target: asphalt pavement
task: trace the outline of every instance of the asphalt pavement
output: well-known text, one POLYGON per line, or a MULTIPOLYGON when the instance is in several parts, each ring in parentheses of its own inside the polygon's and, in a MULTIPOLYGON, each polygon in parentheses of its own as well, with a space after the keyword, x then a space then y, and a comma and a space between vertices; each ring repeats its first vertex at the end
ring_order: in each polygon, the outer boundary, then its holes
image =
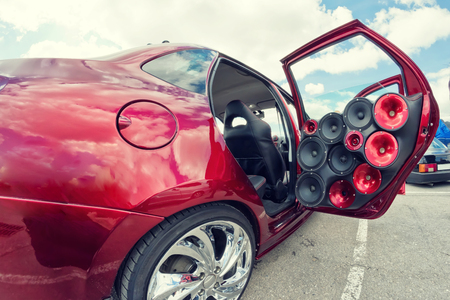
POLYGON ((315 213, 305 224, 284 242, 256 263, 252 277, 242 300, 313 299, 450 299, 450 182, 433 185, 406 185, 406 195, 398 195, 388 212, 379 219, 368 221, 319 213, 315 213))

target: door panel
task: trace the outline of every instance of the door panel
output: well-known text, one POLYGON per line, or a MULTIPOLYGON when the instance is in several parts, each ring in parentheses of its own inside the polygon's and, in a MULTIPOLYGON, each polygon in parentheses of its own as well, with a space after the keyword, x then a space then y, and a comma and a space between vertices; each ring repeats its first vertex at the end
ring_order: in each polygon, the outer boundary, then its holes
POLYGON ((425 76, 409 57, 387 40, 356 20, 327 33, 298 49, 281 60, 294 98, 301 131, 301 141, 297 150, 297 161, 303 171, 296 182, 296 197, 308 209, 329 213, 362 218, 378 218, 386 212, 404 181, 428 147, 436 133, 439 117, 439 110, 425 76), (333 91, 340 82, 353 85, 350 89, 333 91), (335 79, 324 85, 320 81, 329 77, 333 75, 335 79), (387 71, 381 75, 378 66, 384 66, 387 71), (323 95, 310 97, 321 92, 328 92, 323 95))

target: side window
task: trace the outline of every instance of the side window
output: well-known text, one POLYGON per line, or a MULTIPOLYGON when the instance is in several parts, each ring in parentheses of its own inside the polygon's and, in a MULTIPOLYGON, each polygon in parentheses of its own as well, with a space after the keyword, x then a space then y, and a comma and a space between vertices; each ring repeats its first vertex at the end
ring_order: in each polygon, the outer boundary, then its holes
POLYGON ((362 36, 356 36, 317 52, 293 65, 292 69, 302 100, 306 113, 310 118, 318 120, 328 113, 332 112, 343 113, 346 104, 355 97, 363 96, 374 102, 380 95, 390 92, 401 93, 398 85, 386 79, 397 78, 402 85, 401 71, 391 58, 369 40, 362 36))
POLYGON ((169 83, 170 83, 184 89, 200 94, 206 94, 206 83, 208 71, 210 66, 217 54, 217 52, 204 49, 194 49, 190 50, 186 50, 173 53, 157 58, 148 62, 142 66, 142 70, 169 83))

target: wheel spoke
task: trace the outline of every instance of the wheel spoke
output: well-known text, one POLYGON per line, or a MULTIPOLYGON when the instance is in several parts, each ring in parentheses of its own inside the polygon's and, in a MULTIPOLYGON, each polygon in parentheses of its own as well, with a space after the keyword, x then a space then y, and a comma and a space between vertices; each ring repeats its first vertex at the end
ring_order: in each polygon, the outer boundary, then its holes
POLYGON ((224 291, 220 290, 215 290, 212 294, 213 297, 218 300, 232 300, 237 299, 242 292, 242 289, 238 289, 240 290, 233 290, 227 291, 229 290, 224 291))
POLYGON ((245 283, 248 278, 250 271, 251 270, 241 268, 237 268, 235 275, 221 282, 221 288, 229 288, 239 286, 243 283, 245 283))
POLYGON ((204 226, 196 228, 189 233, 190 236, 194 236, 199 239, 198 244, 197 250, 204 259, 205 263, 210 266, 212 272, 215 267, 215 256, 214 237, 209 228, 204 226))
POLYGON ((236 299, 241 295, 250 275, 253 256, 251 242, 244 228, 233 222, 227 221, 212 221, 198 226, 188 231, 173 243, 156 265, 147 289, 147 300, 171 300, 188 298, 194 300, 206 300, 213 297, 217 300, 231 300, 236 299), (220 261, 215 257, 221 254, 220 261), (216 246, 221 247, 216 250, 216 246))
POLYGON ((190 294, 196 294, 200 290, 201 280, 193 274, 172 274, 157 272, 151 282, 149 288, 148 292, 147 299, 155 300, 159 300, 168 299, 171 295, 175 299, 182 299, 190 294))
POLYGON ((229 271, 233 268, 236 263, 241 257, 248 245, 247 239, 245 239, 244 232, 240 229, 234 228, 234 234, 227 233, 227 238, 225 250, 223 255, 219 263, 222 267, 221 274, 219 275, 223 276, 229 271))

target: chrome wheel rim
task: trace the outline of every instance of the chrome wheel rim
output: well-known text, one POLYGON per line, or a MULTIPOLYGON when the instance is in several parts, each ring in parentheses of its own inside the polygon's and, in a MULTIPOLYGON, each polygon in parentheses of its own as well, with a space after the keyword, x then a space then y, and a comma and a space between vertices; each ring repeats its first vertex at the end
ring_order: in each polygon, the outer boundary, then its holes
POLYGON ((147 292, 147 300, 199 300, 203 299, 230 300, 237 299, 242 293, 249 278, 252 264, 252 247, 250 239, 244 229, 236 223, 228 221, 213 221, 201 225, 191 230, 185 234, 172 245, 159 261, 151 276, 147 292))

